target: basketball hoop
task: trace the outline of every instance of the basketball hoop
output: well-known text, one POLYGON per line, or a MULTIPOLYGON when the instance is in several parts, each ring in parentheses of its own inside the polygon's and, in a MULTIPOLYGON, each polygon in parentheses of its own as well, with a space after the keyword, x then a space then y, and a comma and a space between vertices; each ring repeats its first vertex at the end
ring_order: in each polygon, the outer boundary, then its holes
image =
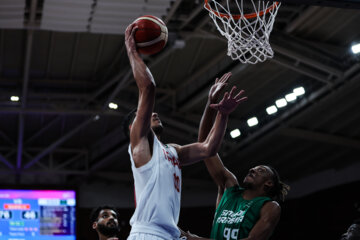
POLYGON ((245 63, 255 64, 259 62, 263 62, 267 59, 273 57, 274 53, 270 45, 269 39, 278 10, 281 4, 277 2, 261 0, 226 0, 227 3, 222 5, 225 0, 205 0, 204 6, 209 12, 210 17, 211 17, 220 33, 228 39, 228 50, 227 55, 231 57, 234 60, 238 60, 245 63))

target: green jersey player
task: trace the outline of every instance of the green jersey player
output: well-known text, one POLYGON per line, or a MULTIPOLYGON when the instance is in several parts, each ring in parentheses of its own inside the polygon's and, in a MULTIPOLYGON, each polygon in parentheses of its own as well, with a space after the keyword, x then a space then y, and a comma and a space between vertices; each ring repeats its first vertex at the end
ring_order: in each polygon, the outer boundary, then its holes
MULTIPOLYGON (((218 154, 217 155, 205 160, 205 163, 210 174, 218 187, 218 194, 216 204, 216 210, 211 233, 211 239, 222 240, 248 240, 252 239, 261 240, 265 240, 270 237, 280 218, 281 209, 278 202, 283 200, 289 189, 289 186, 281 182, 278 174, 276 170, 269 166, 261 165, 250 169, 243 181, 242 187, 239 186, 237 179, 223 164, 218 154)), ((205 110, 200 124, 199 133, 199 141, 204 141, 211 128, 215 112, 208 106, 217 100, 219 93, 226 85, 231 73, 227 73, 220 79, 216 79, 215 83, 210 90, 207 106, 205 110)), ((182 234, 189 239, 206 239, 182 231, 182 234)), ((241 101, 246 100, 244 96, 241 101)))

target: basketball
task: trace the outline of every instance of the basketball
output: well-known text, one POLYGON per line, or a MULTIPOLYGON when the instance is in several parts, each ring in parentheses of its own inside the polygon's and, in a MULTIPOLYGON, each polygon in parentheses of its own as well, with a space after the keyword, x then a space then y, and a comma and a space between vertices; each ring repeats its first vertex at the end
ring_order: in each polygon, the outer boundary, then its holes
POLYGON ((138 28, 135 33, 134 37, 139 53, 146 55, 151 55, 157 53, 163 49, 167 42, 168 36, 168 31, 166 26, 164 22, 160 18, 153 16, 149 15, 145 15, 136 19, 134 22, 138 28))

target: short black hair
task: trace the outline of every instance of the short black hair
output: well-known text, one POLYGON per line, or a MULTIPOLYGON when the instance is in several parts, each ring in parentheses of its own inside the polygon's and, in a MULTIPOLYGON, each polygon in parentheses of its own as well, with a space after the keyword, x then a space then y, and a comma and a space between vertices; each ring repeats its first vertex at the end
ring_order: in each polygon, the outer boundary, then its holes
POLYGON ((132 109, 128 114, 126 114, 122 122, 122 126, 124 135, 126 136, 129 141, 130 137, 129 125, 132 124, 133 121, 136 115, 137 108, 132 109))
POLYGON ((117 217, 117 218, 119 221, 118 217, 119 219, 119 214, 116 208, 112 206, 108 205, 104 205, 93 209, 90 216, 91 223, 93 223, 97 221, 99 214, 101 211, 107 209, 112 210, 116 213, 117 217))

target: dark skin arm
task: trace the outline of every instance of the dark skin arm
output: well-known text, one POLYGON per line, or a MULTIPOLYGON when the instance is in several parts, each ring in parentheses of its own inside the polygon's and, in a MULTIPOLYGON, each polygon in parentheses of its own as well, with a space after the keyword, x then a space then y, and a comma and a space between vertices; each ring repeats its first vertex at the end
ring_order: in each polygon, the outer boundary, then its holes
POLYGON ((149 133, 152 137, 152 131, 150 127, 151 116, 153 111, 155 99, 155 83, 152 74, 141 58, 136 49, 136 45, 134 39, 134 35, 137 28, 134 24, 130 24, 127 28, 125 34, 125 42, 130 63, 137 86, 139 90, 139 96, 136 116, 130 130, 130 140, 132 153, 136 168, 137 167, 141 167, 151 160, 151 148, 149 140, 148 141, 149 133))
POLYGON ((269 202, 265 203, 261 210, 260 214, 260 218, 256 223, 250 232, 247 238, 241 239, 244 240, 266 240, 270 237, 276 226, 279 220, 280 219, 281 209, 278 203, 274 201, 269 202))
POLYGON ((222 100, 218 103, 211 104, 209 107, 213 108, 215 112, 217 112, 215 121, 204 141, 199 142, 183 146, 173 145, 177 151, 180 163, 183 166, 191 164, 212 156, 216 154, 220 147, 226 128, 228 119, 228 115, 236 109, 240 102, 239 94, 236 94, 236 87, 234 86, 230 92, 231 93, 226 92, 222 100))
MULTIPOLYGON (((209 173, 218 187, 218 194, 216 204, 216 208, 220 201, 225 190, 233 186, 238 185, 238 182, 234 174, 231 173, 223 164, 218 154, 206 159, 204 161, 209 172, 209 173)), ((219 79, 217 78, 214 85, 210 89, 207 103, 200 123, 198 138, 198 141, 204 141, 204 140, 208 134, 213 123, 213 119, 216 113, 210 106, 215 102, 216 102, 221 91, 227 84, 228 80, 231 76, 231 73, 226 73, 219 79)), ((240 96, 245 92, 242 90, 238 93, 240 102, 244 101, 248 98, 240 96)))

